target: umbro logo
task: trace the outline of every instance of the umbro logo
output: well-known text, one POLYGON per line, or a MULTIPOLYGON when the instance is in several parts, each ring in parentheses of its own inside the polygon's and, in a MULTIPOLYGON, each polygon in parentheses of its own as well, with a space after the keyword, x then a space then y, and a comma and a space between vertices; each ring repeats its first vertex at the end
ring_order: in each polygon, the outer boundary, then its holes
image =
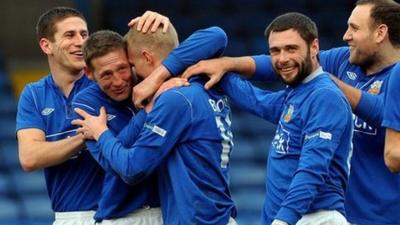
POLYGON ((41 113, 43 116, 47 116, 51 114, 54 110, 54 108, 47 108, 43 109, 41 113))
POLYGON ((107 117, 107 121, 110 121, 116 117, 116 115, 108 114, 107 117))
POLYGON ((354 80, 356 80, 357 76, 357 74, 353 72, 349 71, 347 71, 347 77, 348 75, 349 79, 354 80))

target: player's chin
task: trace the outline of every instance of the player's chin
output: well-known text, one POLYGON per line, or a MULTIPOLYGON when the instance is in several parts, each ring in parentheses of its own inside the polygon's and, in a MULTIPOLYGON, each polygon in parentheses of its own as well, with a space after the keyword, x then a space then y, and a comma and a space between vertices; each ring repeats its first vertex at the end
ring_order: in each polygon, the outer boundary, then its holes
POLYGON ((129 92, 123 92, 125 93, 121 93, 115 94, 117 93, 112 94, 111 98, 115 101, 118 101, 119 102, 127 100, 129 98, 130 94, 129 92))

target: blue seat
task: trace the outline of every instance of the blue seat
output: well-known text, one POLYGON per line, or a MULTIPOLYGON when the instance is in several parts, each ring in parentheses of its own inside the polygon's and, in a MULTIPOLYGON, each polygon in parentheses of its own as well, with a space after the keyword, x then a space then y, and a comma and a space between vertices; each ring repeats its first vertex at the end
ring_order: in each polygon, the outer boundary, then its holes
POLYGON ((0 140, 5 139, 15 139, 16 135, 15 134, 15 117, 11 118, 7 118, 2 117, 4 118, 0 118, 0 125, 1 123, 0 130, 0 140))
POLYGON ((265 168, 264 166, 260 166, 253 163, 244 163, 240 164, 236 163, 236 164, 231 166, 230 171, 230 178, 231 176, 230 185, 231 189, 240 190, 247 188, 261 188, 261 190, 264 186, 265 180, 265 168))
POLYGON ((12 170, 18 170, 21 168, 20 165, 19 161, 17 144, 15 139, 7 139, 9 140, 4 140, 0 141, 1 144, 0 149, 0 157, 5 160, 3 160, 4 164, 4 166, 12 170))
POLYGON ((12 186, 12 181, 8 175, 9 174, 7 174, 0 170, 0 196, 4 196, 9 195, 12 189, 13 185, 12 186))
POLYGON ((259 225, 261 220, 261 215, 260 213, 252 212, 243 212, 239 211, 236 218, 236 222, 239 224, 252 225, 259 225))
POLYGON ((262 211, 265 196, 265 192, 264 189, 258 188, 247 188, 240 191, 237 191, 232 193, 232 197, 236 205, 239 212, 257 214, 257 215, 261 215, 261 209, 262 211))
POLYGON ((37 195, 27 195, 22 198, 22 206, 23 206, 26 218, 31 220, 44 219, 50 220, 55 217, 54 216, 54 212, 52 211, 50 202, 48 197, 47 194, 41 194, 37 195))
POLYGON ((15 188, 18 193, 22 196, 28 196, 34 194, 40 194, 47 193, 46 188, 44 176, 42 170, 28 173, 21 170, 17 170, 12 173, 13 178, 15 183, 15 188))
POLYGON ((17 219, 19 217, 21 209, 19 207, 18 203, 13 199, 8 198, 5 196, 1 196, 0 199, 0 221, 3 220, 17 219))

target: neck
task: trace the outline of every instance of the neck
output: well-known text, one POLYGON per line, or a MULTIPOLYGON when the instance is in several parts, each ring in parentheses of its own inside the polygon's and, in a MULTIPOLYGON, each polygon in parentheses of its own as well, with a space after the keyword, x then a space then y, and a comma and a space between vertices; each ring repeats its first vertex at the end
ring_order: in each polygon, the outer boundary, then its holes
POLYGON ((390 46, 383 47, 385 46, 380 47, 378 52, 377 53, 375 62, 369 66, 365 68, 365 72, 367 75, 371 75, 376 73, 393 64, 400 60, 400 49, 396 48, 391 45, 390 46))
POLYGON ((50 71, 52 75, 54 81, 58 88, 63 92, 64 96, 68 97, 74 86, 74 82, 79 79, 81 78, 84 73, 83 70, 77 70, 75 71, 66 69, 66 68, 61 65, 57 63, 53 63, 49 58, 49 63, 50 71))

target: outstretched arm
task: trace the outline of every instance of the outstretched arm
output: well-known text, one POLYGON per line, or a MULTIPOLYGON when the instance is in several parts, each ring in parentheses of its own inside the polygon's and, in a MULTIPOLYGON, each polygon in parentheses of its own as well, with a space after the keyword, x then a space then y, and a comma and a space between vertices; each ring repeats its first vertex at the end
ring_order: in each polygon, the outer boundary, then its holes
POLYGON ((345 95, 349 102, 353 110, 354 114, 361 118, 369 124, 375 127, 379 127, 382 122, 383 116, 384 95, 382 94, 376 95, 370 94, 347 84, 332 75, 331 77, 342 91, 345 95))
POLYGON ((192 65, 203 59, 207 59, 221 55, 227 46, 227 38, 225 33, 220 27, 210 27, 210 28, 199 30, 194 33, 181 43, 178 47, 174 49, 158 68, 157 68, 144 80, 133 88, 133 102, 137 108, 144 108, 143 101, 154 95, 154 94, 163 82, 171 76, 176 76, 182 73, 187 67, 192 65))
POLYGON ((281 114, 283 108, 283 104, 285 96, 285 91, 274 92, 263 90, 252 85, 250 81, 244 80, 236 74, 229 73, 222 79, 221 86, 226 94, 228 95, 233 102, 242 109, 249 112, 270 122, 276 124, 278 121, 281 114))

